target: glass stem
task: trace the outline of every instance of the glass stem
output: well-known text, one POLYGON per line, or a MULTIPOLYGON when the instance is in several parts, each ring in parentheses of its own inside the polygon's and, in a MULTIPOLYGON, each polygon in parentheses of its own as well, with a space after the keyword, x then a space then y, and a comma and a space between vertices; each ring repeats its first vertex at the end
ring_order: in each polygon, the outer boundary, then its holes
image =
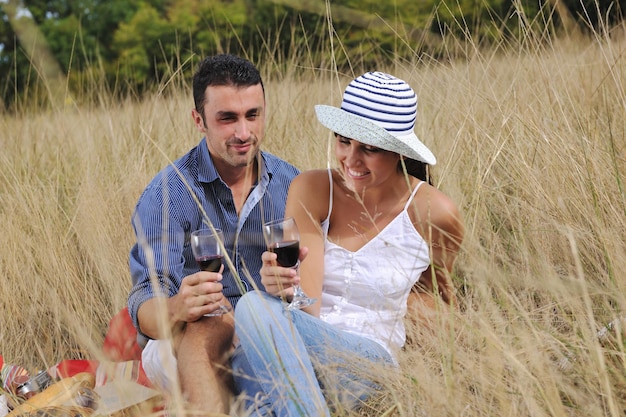
MULTIPOLYGON (((305 297, 305 295, 300 285, 301 284, 298 284, 294 286, 294 293, 293 298, 295 299, 305 297)), ((295 269, 297 274, 299 275, 299 268, 300 262, 299 259, 296 265, 292 268, 295 269)))
POLYGON ((294 288, 294 298, 304 297, 304 294, 300 285, 296 285, 294 288))

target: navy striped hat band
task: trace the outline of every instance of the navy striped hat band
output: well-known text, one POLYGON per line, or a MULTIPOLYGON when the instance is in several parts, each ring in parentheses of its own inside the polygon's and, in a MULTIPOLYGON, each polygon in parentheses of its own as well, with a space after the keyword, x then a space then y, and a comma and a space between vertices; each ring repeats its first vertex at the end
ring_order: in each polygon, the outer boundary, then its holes
POLYGON ((437 164, 436 159, 432 153, 417 137, 414 132, 417 112, 417 97, 412 88, 404 81, 386 73, 378 72, 368 72, 353 80, 347 87, 344 93, 341 108, 323 105, 316 105, 315 110, 320 123, 334 132, 351 139, 433 165, 437 164))

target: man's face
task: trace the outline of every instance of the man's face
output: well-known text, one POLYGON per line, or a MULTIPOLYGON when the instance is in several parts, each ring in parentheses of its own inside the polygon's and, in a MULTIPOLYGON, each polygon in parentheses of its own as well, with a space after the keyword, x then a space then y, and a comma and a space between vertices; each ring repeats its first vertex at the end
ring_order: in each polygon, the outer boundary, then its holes
POLYGON ((199 114, 194 108, 192 115, 197 129, 206 136, 208 148, 218 171, 222 169, 245 168, 252 162, 257 154, 264 135, 265 123, 265 101, 262 86, 260 84, 247 87, 223 86, 208 86, 205 93, 204 115, 199 114))

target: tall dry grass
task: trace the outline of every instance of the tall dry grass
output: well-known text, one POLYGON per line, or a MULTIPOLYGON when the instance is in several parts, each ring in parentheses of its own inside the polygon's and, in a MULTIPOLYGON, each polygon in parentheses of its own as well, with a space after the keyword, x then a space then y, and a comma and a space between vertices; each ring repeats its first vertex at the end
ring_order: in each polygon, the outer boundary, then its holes
MULTIPOLYGON (((465 58, 441 63, 422 57, 398 61, 394 67, 381 68, 409 81, 419 95, 418 134, 432 149, 439 159, 435 172, 437 185, 459 203, 468 230, 455 273, 461 308, 452 321, 454 329, 429 335, 408 329, 419 342, 402 351, 400 372, 380 371, 384 394, 361 410, 362 415, 433 416, 622 416, 626 411, 626 345, 620 319, 626 312, 626 199, 623 192, 626 173, 626 43, 622 37, 597 35, 540 43, 527 39, 517 44, 481 49, 469 42, 465 58), (615 323, 602 338, 597 335, 610 322, 615 323)), ((191 122, 192 95, 188 89, 141 102, 127 102, 1 117, 0 122, 0 248, 0 295, 3 301, 0 352, 8 362, 19 363, 31 369, 47 367, 65 358, 97 357, 108 320, 124 305, 130 284, 127 259, 133 239, 129 216, 144 185, 159 169, 201 140, 191 122)), ((341 92, 352 76, 312 69, 300 76, 293 72, 265 76, 270 115, 265 148, 304 169, 324 167, 332 160, 328 147, 329 133, 318 124, 312 111, 315 103, 339 104, 341 92)), ((336 415, 354 415, 358 413, 339 410, 336 415)))

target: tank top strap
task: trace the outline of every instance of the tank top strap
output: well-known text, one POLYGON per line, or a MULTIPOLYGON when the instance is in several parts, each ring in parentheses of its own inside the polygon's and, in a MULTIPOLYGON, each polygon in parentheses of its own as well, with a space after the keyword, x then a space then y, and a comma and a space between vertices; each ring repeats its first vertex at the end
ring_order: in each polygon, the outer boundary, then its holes
POLYGON ((330 218, 331 212, 332 214, 333 196, 333 186, 332 169, 328 167, 328 172, 330 188, 329 203, 329 208, 326 220, 324 220, 328 222, 330 218))
POLYGON ((406 204, 405 203, 404 211, 406 211, 411 203, 414 197, 418 190, 424 182, 425 181, 420 181, 414 189, 409 198, 406 204))

